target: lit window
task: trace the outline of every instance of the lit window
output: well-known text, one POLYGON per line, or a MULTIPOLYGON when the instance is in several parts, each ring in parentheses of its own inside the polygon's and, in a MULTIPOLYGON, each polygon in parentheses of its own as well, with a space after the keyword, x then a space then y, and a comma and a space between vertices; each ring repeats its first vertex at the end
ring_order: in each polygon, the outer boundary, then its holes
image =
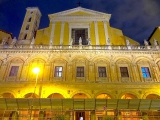
POLYGON ((12 66, 10 71, 9 76, 17 76, 18 71, 19 67, 20 66, 12 66))
POLYGON ((120 67, 121 77, 129 77, 128 71, 127 67, 120 67))
POLYGON ((77 77, 84 77, 84 67, 77 67, 77 77))
POLYGON ((54 77, 62 77, 62 73, 63 67, 61 66, 56 66, 55 69, 54 77))
POLYGON ((148 67, 141 67, 143 77, 146 78, 150 78, 151 76, 150 77, 150 72, 148 67))
POLYGON ((100 77, 106 77, 106 68, 104 67, 98 67, 99 78, 100 77))

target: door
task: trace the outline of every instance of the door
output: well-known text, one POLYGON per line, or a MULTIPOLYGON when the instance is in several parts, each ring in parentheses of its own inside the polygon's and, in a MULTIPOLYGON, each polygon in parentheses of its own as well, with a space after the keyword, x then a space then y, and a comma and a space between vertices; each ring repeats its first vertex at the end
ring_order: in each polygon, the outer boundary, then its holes
POLYGON ((85 120, 85 112, 83 111, 77 111, 76 114, 76 119, 74 120, 85 120))

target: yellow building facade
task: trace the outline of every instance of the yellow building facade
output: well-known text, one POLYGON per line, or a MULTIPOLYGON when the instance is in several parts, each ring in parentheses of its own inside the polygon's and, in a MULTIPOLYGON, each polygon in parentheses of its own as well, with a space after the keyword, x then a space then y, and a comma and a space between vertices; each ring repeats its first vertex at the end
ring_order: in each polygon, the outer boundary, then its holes
POLYGON ((129 120, 159 120, 160 118, 159 107, 160 89, 160 58, 159 45, 149 45, 147 41, 145 41, 145 46, 140 46, 140 44, 134 40, 124 35, 121 30, 111 27, 109 22, 111 15, 80 7, 48 15, 50 20, 49 26, 46 28, 38 30, 41 14, 40 10, 36 7, 32 8, 28 8, 24 19, 18 40, 6 46, 4 43, 0 45, 0 98, 0 119, 25 120, 29 119, 40 120, 63 120, 64 118, 67 120, 100 120, 104 119, 129 120), (31 71, 36 67, 40 68, 40 72, 35 74, 31 71))

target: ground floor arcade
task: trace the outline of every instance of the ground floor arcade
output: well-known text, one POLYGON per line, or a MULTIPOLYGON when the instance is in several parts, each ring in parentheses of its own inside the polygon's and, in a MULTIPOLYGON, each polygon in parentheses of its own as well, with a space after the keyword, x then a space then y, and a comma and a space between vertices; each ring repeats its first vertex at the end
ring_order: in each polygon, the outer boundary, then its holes
POLYGON ((158 99, 153 100, 151 99, 65 99, 43 98, 1 98, 0 101, 0 120, 31 120, 29 119, 38 120, 63 120, 64 117, 67 120, 102 120, 106 118, 105 120, 155 120, 159 120, 160 118, 160 110, 159 112, 160 106, 160 100, 158 99))

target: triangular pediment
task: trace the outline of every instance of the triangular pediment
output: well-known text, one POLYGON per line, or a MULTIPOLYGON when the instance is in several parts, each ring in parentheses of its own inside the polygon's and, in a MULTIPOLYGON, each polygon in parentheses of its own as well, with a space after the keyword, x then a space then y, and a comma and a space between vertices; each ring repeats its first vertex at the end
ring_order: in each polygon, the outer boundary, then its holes
POLYGON ((82 15, 87 15, 91 16, 94 15, 92 16, 99 15, 105 15, 110 16, 110 14, 108 14, 96 11, 84 8, 80 7, 76 7, 78 8, 71 9, 56 13, 48 15, 49 17, 54 16, 67 16, 82 15))

